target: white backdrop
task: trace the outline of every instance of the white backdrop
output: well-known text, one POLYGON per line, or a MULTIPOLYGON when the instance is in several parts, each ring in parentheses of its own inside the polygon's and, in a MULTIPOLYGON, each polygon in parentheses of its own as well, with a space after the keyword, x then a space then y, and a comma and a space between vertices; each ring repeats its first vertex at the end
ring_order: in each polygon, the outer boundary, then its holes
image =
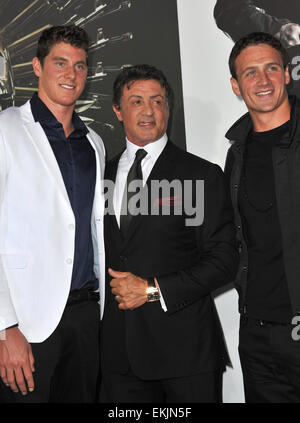
MULTIPOLYGON (((213 18, 213 10, 216 0, 177 0, 183 85, 187 150, 208 160, 219 164, 223 169, 229 144, 223 135, 234 121, 246 111, 244 104, 233 95, 230 84, 230 76, 227 63, 230 52, 234 43, 218 29, 213 18)), ((237 349, 238 343, 238 314, 237 295, 236 290, 232 289, 216 298, 216 302, 233 366, 233 368, 228 368, 224 376, 223 402, 232 403, 244 402, 244 397, 241 371, 237 349)))

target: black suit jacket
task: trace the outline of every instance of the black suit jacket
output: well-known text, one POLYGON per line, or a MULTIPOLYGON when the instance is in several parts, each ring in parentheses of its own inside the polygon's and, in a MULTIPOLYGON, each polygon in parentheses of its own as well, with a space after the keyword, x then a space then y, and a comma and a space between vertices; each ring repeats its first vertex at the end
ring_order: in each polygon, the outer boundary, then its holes
MULTIPOLYGON (((219 167, 180 149, 169 141, 158 159, 147 181, 148 187, 153 180, 192 180, 204 180, 205 193, 204 210, 204 223, 197 226, 185 226, 187 215, 139 215, 133 218, 126 239, 122 239, 115 215, 106 215, 104 224, 107 267, 120 271, 129 271, 143 278, 157 277, 162 294, 167 306, 167 312, 163 311, 160 302, 148 303, 132 311, 122 311, 118 309, 118 304, 111 293, 109 283, 111 278, 107 273, 107 288, 101 340, 102 348, 102 370, 126 372, 130 366, 135 374, 144 379, 159 379, 186 376, 219 368, 227 361, 227 355, 222 332, 213 300, 210 294, 213 290, 232 281, 235 275, 238 259, 235 243, 235 234, 230 200, 224 184, 223 173, 219 167)), ((107 164, 105 179, 115 181, 120 155, 107 164)), ((166 200, 150 198, 152 202, 162 203, 166 200)), ((196 193, 194 185, 193 199, 196 193)))

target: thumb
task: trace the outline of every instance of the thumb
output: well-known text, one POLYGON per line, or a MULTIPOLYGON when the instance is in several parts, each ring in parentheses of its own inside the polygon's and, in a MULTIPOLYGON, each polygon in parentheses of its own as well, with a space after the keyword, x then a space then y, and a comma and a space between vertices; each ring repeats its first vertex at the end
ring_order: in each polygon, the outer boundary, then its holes
POLYGON ((123 278, 129 275, 129 272, 124 272, 116 271, 110 268, 108 268, 108 273, 114 278, 123 278))

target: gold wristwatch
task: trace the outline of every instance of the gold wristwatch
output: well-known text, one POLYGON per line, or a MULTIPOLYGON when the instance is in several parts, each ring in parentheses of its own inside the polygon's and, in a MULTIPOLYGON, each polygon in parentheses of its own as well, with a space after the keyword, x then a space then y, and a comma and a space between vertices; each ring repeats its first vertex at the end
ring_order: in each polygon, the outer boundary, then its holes
POLYGON ((156 287, 154 278, 153 277, 151 278, 147 278, 148 286, 146 289, 147 298, 147 302, 150 302, 159 301, 160 299, 159 289, 156 287))

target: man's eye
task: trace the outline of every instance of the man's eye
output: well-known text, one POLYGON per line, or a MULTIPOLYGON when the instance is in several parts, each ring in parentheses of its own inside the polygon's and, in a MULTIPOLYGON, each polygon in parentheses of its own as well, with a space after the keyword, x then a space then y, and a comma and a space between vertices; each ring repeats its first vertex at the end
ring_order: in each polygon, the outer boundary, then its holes
POLYGON ((255 75, 255 71, 253 70, 249 71, 246 75, 246 76, 250 76, 250 77, 255 75))
POLYGON ((77 67, 77 69, 81 70, 85 70, 85 66, 82 64, 78 64, 77 67))
POLYGON ((63 67, 64 63, 62 62, 56 62, 56 65, 59 67, 63 67))

